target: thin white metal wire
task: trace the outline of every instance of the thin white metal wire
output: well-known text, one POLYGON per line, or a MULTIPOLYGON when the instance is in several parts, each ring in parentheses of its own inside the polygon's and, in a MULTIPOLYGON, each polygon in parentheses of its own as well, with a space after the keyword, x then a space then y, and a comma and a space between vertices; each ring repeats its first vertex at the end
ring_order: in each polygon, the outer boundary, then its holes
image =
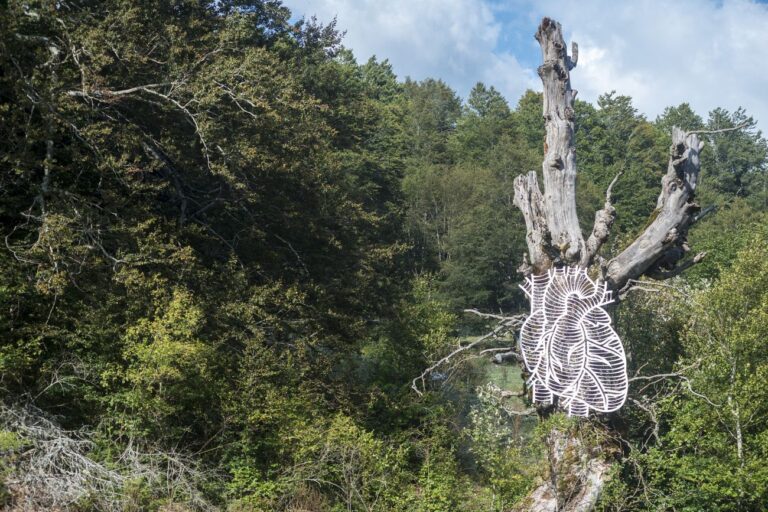
POLYGON ((530 379, 534 402, 551 403, 555 394, 571 416, 587 416, 590 409, 600 412, 610 412, 619 409, 626 400, 628 385, 625 353, 619 337, 611 326, 611 318, 602 307, 613 301, 605 283, 597 283, 591 280, 583 268, 562 267, 528 278, 521 287, 530 299, 531 313, 521 328, 520 345, 525 365, 532 375, 530 379))

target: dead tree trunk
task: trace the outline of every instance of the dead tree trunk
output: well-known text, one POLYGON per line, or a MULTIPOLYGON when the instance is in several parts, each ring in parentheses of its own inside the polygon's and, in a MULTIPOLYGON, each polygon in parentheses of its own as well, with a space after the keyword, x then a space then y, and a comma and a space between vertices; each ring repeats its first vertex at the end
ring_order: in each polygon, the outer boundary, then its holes
MULTIPOLYGON (((611 203, 611 186, 607 190, 605 206, 596 213, 593 229, 586 242, 579 226, 576 208, 576 170, 573 102, 577 92, 571 89, 570 72, 577 64, 577 45, 573 44, 571 57, 567 53, 560 24, 544 17, 535 36, 541 46, 543 62, 538 71, 543 83, 543 114, 546 131, 542 172, 543 192, 535 170, 514 180, 515 205, 522 211, 526 226, 529 263, 524 262, 521 272, 539 274, 555 266, 598 267, 600 275, 617 297, 642 276, 658 279, 673 277, 703 258, 703 253, 681 264, 688 249, 686 237, 699 209, 694 200, 700 165, 699 152, 702 146, 696 134, 673 129, 669 165, 651 222, 642 234, 618 255, 606 262, 599 254, 601 247, 608 238, 616 213, 611 203)), ((590 445, 577 431, 570 432, 553 431, 547 439, 551 476, 535 488, 523 505, 525 511, 588 511, 594 506, 606 481, 610 462, 611 447, 590 445)))
POLYGON ((515 204, 523 213, 526 226, 529 263, 524 269, 525 273, 540 273, 556 265, 577 265, 588 268, 599 259, 602 276, 616 292, 623 291, 631 281, 645 275, 657 279, 673 277, 700 260, 703 254, 682 265, 677 265, 689 249, 686 241, 687 231, 695 220, 699 207, 693 200, 699 172, 699 152, 703 145, 696 134, 673 129, 673 139, 667 173, 662 180, 662 188, 651 222, 643 233, 621 253, 606 263, 598 255, 602 244, 608 239, 616 212, 611 203, 609 187, 604 208, 596 212, 593 230, 585 243, 578 221, 575 196, 577 172, 575 154, 573 101, 576 95, 570 84, 570 72, 577 64, 577 45, 573 43, 572 56, 568 56, 559 23, 545 17, 535 35, 542 48, 543 62, 538 71, 543 83, 543 115, 546 131, 542 171, 544 190, 540 188, 535 170, 514 180, 515 204))

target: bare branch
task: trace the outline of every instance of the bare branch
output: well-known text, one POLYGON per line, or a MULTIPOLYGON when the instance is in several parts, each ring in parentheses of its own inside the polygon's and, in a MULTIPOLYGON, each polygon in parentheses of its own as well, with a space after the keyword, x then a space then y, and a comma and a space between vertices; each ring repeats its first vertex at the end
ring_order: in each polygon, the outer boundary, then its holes
MULTIPOLYGON (((630 397, 629 398, 630 402, 643 411, 647 413, 649 420, 652 424, 651 435, 654 440, 656 445, 660 445, 661 444, 659 432, 659 423, 656 408, 646 400, 640 400, 630 397)), ((647 446, 647 441, 643 444, 647 446)))
POLYGON ((698 214, 693 217, 692 223, 696 223, 713 213, 718 209, 715 205, 711 205, 701 210, 698 214))
POLYGON ((694 130, 686 132, 686 135, 690 135, 697 134, 695 135, 704 134, 715 134, 729 132, 738 130, 747 127, 750 123, 748 120, 736 126, 727 128, 712 130, 694 130))
POLYGON ((606 202, 606 203, 610 203, 612 200, 612 190, 619 178, 623 173, 623 171, 620 171, 613 179, 610 183, 606 190, 605 198, 606 202))
POLYGON ((291 251, 301 266, 304 274, 309 276, 309 271, 307 267, 299 254, 295 249, 291 243, 279 235, 272 233, 276 238, 288 246, 291 251))
POLYGON ((182 84, 178 81, 176 82, 149 84, 118 90, 100 89, 96 89, 88 91, 80 90, 71 90, 66 92, 67 95, 75 97, 82 97, 89 100, 106 102, 111 98, 143 93, 147 94, 160 99, 176 107, 186 118, 195 129, 195 133, 203 148, 203 156, 205 157, 208 169, 211 169, 210 153, 207 141, 198 121, 198 115, 187 107, 192 101, 183 104, 172 95, 175 88, 182 84), (158 91, 164 87, 170 87, 171 93, 165 93, 158 91))
POLYGON ((488 318, 497 320, 502 321, 508 321, 523 322, 525 318, 525 315, 504 316, 496 314, 480 312, 479 310, 475 309, 464 309, 463 312, 473 314, 482 318, 488 318))
MULTIPOLYGON (((470 343, 466 345, 461 345, 452 351, 447 355, 441 358, 426 369, 417 377, 413 379, 411 387, 417 394, 421 396, 426 388, 426 378, 439 367, 450 362, 454 358, 464 352, 472 350, 483 343, 492 339, 496 339, 506 332, 517 329, 521 326, 525 318, 524 314, 512 317, 509 317, 499 322, 493 330, 470 343), (419 389, 418 382, 421 382, 421 389, 419 389)), ((477 310, 467 310, 471 312, 477 310)))
POLYGON ((479 352, 479 355, 494 354, 501 352, 514 352, 516 349, 512 347, 504 346, 506 347, 497 347, 485 349, 479 352))
POLYGON ((663 280, 669 279, 677 276, 681 274, 686 270, 699 263, 704 259, 707 253, 705 251, 697 254, 691 259, 683 263, 676 266, 670 270, 667 271, 663 270, 655 270, 647 272, 646 275, 652 279, 663 280))
POLYGON ((687 232, 699 210, 698 206, 694 201, 694 194, 698 179, 700 164, 699 153, 703 145, 695 134, 688 134, 677 128, 673 128, 673 139, 667 173, 662 180, 662 190, 657 201, 657 206, 650 223, 643 233, 623 251, 608 263, 605 270, 605 278, 611 288, 622 291, 630 280, 661 271, 672 271, 688 250, 687 241, 687 232))
POLYGON ((102 89, 94 89, 90 91, 72 90, 65 92, 69 96, 76 97, 99 98, 113 96, 117 96, 128 95, 139 92, 162 87, 170 86, 172 83, 157 83, 155 84, 149 84, 132 87, 120 90, 102 89))
POLYGON ((183 499, 196 510, 212 511, 216 508, 209 503, 199 489, 203 483, 220 478, 212 472, 201 470, 191 457, 177 452, 139 451, 134 442, 130 442, 114 464, 108 466, 90 458, 90 452, 95 448, 90 431, 66 431, 50 419, 40 410, 32 405, 10 407, 0 404, 0 428, 16 434, 23 445, 16 455, 14 464, 4 476, 4 482, 11 492, 15 507, 10 508, 21 510, 68 510, 87 497, 96 509, 116 512, 125 509, 130 494, 125 485, 142 480, 153 490, 167 489, 183 499))
POLYGON ((685 374, 685 372, 696 367, 700 364, 701 360, 697 360, 675 372, 670 372, 652 375, 636 375, 629 379, 629 383, 643 381, 648 382, 635 393, 642 394, 647 388, 668 380, 675 379, 686 388, 688 392, 703 400, 713 407, 719 408, 723 405, 716 404, 707 396, 694 390, 690 380, 685 374))
POLYGON ((590 265, 602 246, 609 237, 611 228, 615 220, 616 215, 616 211, 612 204, 612 189, 623 172, 619 172, 610 183, 606 191, 605 198, 605 202, 603 208, 595 213, 595 219, 592 232, 587 241, 586 246, 581 259, 580 265, 585 268, 590 265))

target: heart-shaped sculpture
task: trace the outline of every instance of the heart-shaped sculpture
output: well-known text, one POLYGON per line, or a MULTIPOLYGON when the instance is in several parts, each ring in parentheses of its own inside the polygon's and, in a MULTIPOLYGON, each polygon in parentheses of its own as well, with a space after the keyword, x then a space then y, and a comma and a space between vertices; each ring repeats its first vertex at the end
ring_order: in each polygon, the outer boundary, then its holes
POLYGON ((531 313, 521 328, 520 343, 524 362, 531 375, 534 402, 552 403, 553 395, 557 395, 569 414, 575 416, 587 416, 590 408, 601 413, 618 410, 626 400, 628 385, 625 353, 620 339, 611 326, 611 318, 602 307, 613 301, 605 283, 599 284, 591 280, 583 268, 562 267, 528 278, 522 288, 528 296, 531 304, 531 313))

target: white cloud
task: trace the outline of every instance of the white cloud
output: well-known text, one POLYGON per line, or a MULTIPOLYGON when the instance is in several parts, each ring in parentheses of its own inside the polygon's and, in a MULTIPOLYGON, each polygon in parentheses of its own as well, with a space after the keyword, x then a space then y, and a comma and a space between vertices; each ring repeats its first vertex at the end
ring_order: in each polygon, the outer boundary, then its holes
POLYGON ((538 78, 532 70, 523 68, 512 53, 495 51, 502 27, 494 18, 493 12, 484 2, 475 0, 393 0, 385 2, 373 0, 285 0, 285 5, 291 9, 295 16, 317 16, 320 21, 327 23, 336 15, 339 29, 346 32, 343 44, 353 50, 359 61, 363 62, 373 55, 391 62, 396 73, 402 78, 409 76, 414 79, 442 78, 464 98, 478 80, 494 86, 513 102, 527 89, 538 86, 538 78))
POLYGON ((632 96, 636 107, 652 119, 666 107, 688 101, 702 116, 717 105, 733 110, 741 106, 768 127, 768 6, 747 0, 644 0, 635 2, 547 0, 285 0, 285 4, 298 16, 316 14, 322 22, 337 16, 339 29, 348 31, 344 41, 362 62, 372 55, 389 59, 398 75, 421 79, 428 77, 442 78, 464 97, 478 79, 496 87, 514 104, 525 88, 542 88, 534 70, 519 63, 538 61, 538 51, 532 39, 538 20, 546 14, 562 22, 568 40, 576 40, 580 47, 580 61, 571 78, 582 99, 593 102, 599 94, 612 90, 632 96), (500 46, 517 41, 517 57, 500 46))
POLYGON ((549 15, 559 20, 566 31, 566 38, 578 41, 580 49, 580 63, 572 75, 572 80, 582 99, 594 101, 599 94, 613 90, 632 97, 637 108, 652 119, 667 106, 688 102, 705 118, 709 110, 719 106, 734 110, 741 105, 764 126, 768 126, 768 72, 764 63, 768 57, 768 6, 745 0, 726 0, 720 3, 698 0, 645 0, 641 2, 620 2, 610 1, 570 2, 565 0, 515 2, 515 8, 529 9, 538 16, 549 15))

